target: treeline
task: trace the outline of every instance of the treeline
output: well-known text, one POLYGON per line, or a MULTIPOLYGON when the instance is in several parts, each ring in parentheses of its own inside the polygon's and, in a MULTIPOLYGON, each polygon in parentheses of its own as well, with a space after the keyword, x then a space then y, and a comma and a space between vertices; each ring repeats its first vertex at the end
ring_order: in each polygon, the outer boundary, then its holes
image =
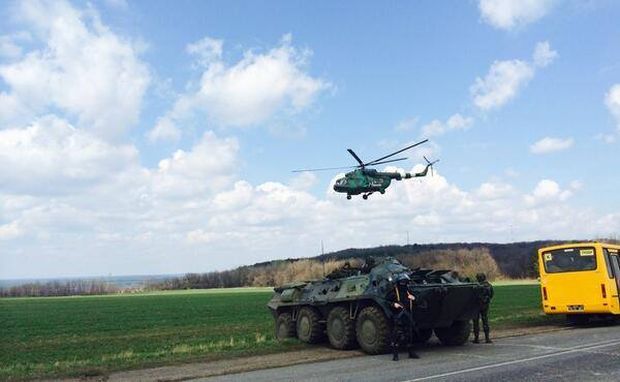
POLYGON ((254 286, 269 286, 280 285, 294 281, 319 279, 336 269, 344 265, 345 261, 330 260, 323 262, 307 259, 289 259, 275 261, 252 266, 244 266, 231 270, 219 272, 197 273, 189 273, 183 276, 149 284, 146 289, 157 290, 197 289, 212 288, 224 288, 254 286))
MULTIPOLYGON (((320 279, 348 262, 353 266, 361 266, 367 256, 343 258, 338 260, 317 258, 311 259, 290 259, 261 263, 221 272, 197 273, 190 273, 183 276, 156 283, 149 284, 148 289, 157 290, 188 289, 273 286, 294 282, 320 279)), ((407 266, 412 267, 453 270, 458 272, 460 276, 473 278, 477 272, 484 272, 490 280, 504 276, 487 248, 479 247, 468 249, 463 248, 421 252, 415 255, 403 254, 393 256, 407 266)))
POLYGON ((488 248, 473 248, 471 249, 447 249, 435 251, 422 252, 416 255, 402 255, 396 256, 400 261, 411 268, 429 268, 437 270, 443 269, 456 271, 462 277, 468 277, 473 280, 477 273, 484 273, 490 281, 499 278, 504 277, 499 268, 497 263, 490 254, 488 248))
POLYGON ((121 290, 117 286, 98 280, 72 280, 68 281, 53 281, 42 283, 37 282, 24 284, 5 288, 0 288, 0 297, 43 297, 60 296, 83 295, 97 295, 117 293, 121 290))

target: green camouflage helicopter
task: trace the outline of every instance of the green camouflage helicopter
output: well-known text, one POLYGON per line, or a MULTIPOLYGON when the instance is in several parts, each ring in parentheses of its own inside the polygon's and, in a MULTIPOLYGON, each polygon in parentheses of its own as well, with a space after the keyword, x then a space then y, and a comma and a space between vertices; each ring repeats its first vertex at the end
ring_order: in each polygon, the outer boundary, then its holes
POLYGON ((367 168, 377 165, 406 160, 406 157, 393 159, 387 159, 393 156, 422 144, 428 142, 427 138, 383 157, 364 163, 352 149, 346 149, 355 159, 360 164, 356 166, 324 168, 299 170, 295 170, 292 172, 319 171, 355 168, 355 170, 346 173, 344 177, 337 179, 333 187, 334 191, 347 194, 347 199, 351 199, 353 195, 357 195, 362 194, 363 199, 368 199, 368 196, 376 192, 384 194, 386 189, 390 186, 392 180, 399 180, 426 176, 429 169, 432 171, 433 165, 440 160, 430 161, 424 155, 424 158, 427 164, 424 170, 418 173, 407 173, 403 174, 396 172, 382 172, 375 169, 367 168))

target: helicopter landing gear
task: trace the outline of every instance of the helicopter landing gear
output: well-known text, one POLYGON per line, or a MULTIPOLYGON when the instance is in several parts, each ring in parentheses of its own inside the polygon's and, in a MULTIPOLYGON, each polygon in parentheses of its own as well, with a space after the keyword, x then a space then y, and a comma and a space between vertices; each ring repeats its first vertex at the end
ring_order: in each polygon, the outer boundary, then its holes
POLYGON ((380 194, 385 194, 385 189, 381 190, 380 189, 380 194))
POLYGON ((362 196, 364 200, 365 200, 369 199, 367 198, 374 192, 370 192, 366 194, 363 194, 362 196))
POLYGON ((348 200, 349 200, 353 197, 349 194, 348 193, 346 197, 347 199, 348 200))

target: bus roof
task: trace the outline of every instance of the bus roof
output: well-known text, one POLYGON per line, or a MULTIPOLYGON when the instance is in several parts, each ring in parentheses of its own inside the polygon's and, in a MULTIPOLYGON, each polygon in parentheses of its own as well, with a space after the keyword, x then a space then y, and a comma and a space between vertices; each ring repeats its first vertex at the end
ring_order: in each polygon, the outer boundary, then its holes
POLYGON ((545 247, 541 247, 538 251, 540 253, 547 251, 559 249, 571 248, 582 247, 602 246, 607 248, 611 248, 620 250, 620 244, 613 244, 604 242, 592 241, 588 241, 586 242, 579 242, 550 246, 545 247))

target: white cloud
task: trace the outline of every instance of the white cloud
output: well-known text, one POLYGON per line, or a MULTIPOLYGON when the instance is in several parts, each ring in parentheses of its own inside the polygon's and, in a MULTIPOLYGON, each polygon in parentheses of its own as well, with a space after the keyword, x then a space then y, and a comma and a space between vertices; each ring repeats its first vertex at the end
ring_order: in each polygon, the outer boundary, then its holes
POLYGON ((514 192, 513 188, 510 184, 506 184, 494 182, 484 182, 476 191, 476 195, 482 199, 491 200, 504 198, 510 196, 514 192))
POLYGON ((458 113, 448 118, 448 119, 445 123, 438 120, 434 120, 427 124, 422 127, 422 136, 426 137, 439 136, 453 130, 466 130, 470 128, 473 123, 473 118, 469 117, 465 117, 458 113))
POLYGON ((214 133, 209 131, 204 134, 201 140, 188 151, 178 150, 169 158, 160 161, 157 170, 154 174, 153 192, 162 197, 177 198, 195 197, 201 194, 210 194, 216 191, 220 191, 231 184, 235 177, 238 164, 237 155, 239 148, 237 140, 233 138, 220 139, 214 133))
POLYGON ((530 146, 530 151, 535 154, 544 154, 561 151, 569 149, 573 146, 574 142, 574 138, 562 138, 546 137, 539 140, 530 146))
MULTIPOLYGON (((471 191, 463 190, 438 173, 433 177, 395 182, 384 195, 373 195, 366 202, 359 197, 349 201, 326 185, 326 193, 318 198, 305 190, 315 179, 293 179, 289 186, 274 181, 254 185, 238 177, 235 171, 238 161, 239 148, 236 140, 207 133, 200 141, 188 150, 178 150, 153 169, 142 167, 131 157, 124 160, 133 164, 113 170, 116 175, 103 182, 92 182, 88 187, 74 188, 59 192, 52 198, 37 194, 24 198, 0 193, 0 214, 4 220, 0 225, 4 254, 3 272, 27 271, 18 265, 10 266, 14 258, 22 262, 35 258, 27 272, 46 274, 58 268, 45 260, 70 261, 77 273, 138 272, 147 273, 213 270, 270 259, 313 255, 319 241, 323 239, 330 250, 401 242, 404 230, 411 230, 416 242, 449 241, 504 241, 508 236, 511 224, 516 227, 520 239, 566 236, 578 231, 564 225, 583 218, 583 211, 570 210, 565 201, 579 188, 574 181, 566 191, 553 180, 542 180, 531 193, 523 194, 507 183, 485 182, 471 191), (80 248, 88 248, 88 256, 84 255, 80 248)), ((418 164, 408 171, 420 171, 424 165, 418 164)), ((108 171, 104 165, 102 170, 95 170, 103 177, 108 171)), ((58 144, 52 144, 48 150, 62 150, 58 144)), ((33 175, 34 166, 21 169, 33 175)), ((387 167, 392 171, 405 171, 394 167, 387 167)))
POLYGON ((562 190, 557 182, 547 179, 543 179, 537 184, 532 193, 525 195, 525 201, 527 205, 532 206, 541 204, 561 201, 565 201, 572 196, 572 192, 569 190, 562 190))
POLYGON ((8 85, 9 91, 0 94, 0 125, 26 121, 35 116, 45 113, 58 108, 76 119, 79 126, 91 129, 101 136, 115 138, 122 134, 138 120, 144 93, 150 81, 150 76, 147 66, 138 59, 138 48, 131 42, 119 37, 102 24, 94 10, 82 11, 74 8, 66 1, 52 2, 19 2, 16 18, 32 31, 34 37, 43 43, 43 48, 26 52, 21 60, 0 66, 0 78, 8 85))
POLYGON ((508 61, 495 61, 484 79, 478 77, 470 89, 474 100, 474 104, 479 108, 486 111, 500 107, 516 96, 517 94, 527 83, 534 75, 534 71, 528 63, 520 60, 510 60, 508 61))
MULTIPOLYGON (((181 95, 172 109, 159 120, 165 122, 167 132, 176 129, 174 134, 151 133, 150 137, 154 139, 178 136, 180 131, 176 123, 191 118, 195 113, 204 114, 219 125, 237 127, 255 126, 266 122, 280 113, 295 114, 308 108, 320 93, 332 86, 323 79, 312 77, 304 71, 311 54, 309 50, 300 50, 291 45, 291 35, 285 35, 278 46, 264 53, 256 53, 250 50, 246 51, 240 61, 230 66, 222 60, 222 41, 207 37, 187 47, 188 52, 198 57, 198 63, 205 67, 197 89, 181 95)), ((155 129, 162 131, 158 125, 155 129)))
POLYGON ((546 41, 537 43, 533 56, 534 65, 542 68, 547 66, 553 62, 558 56, 557 51, 552 50, 548 41, 546 41))
POLYGON ((609 111, 615 119, 617 124, 618 129, 620 130, 620 84, 614 84, 605 95, 605 103, 609 111))
POLYGON ((318 180, 317 175, 311 172, 303 172, 291 179, 289 183, 290 187, 297 190, 307 190, 317 184, 318 180))
POLYGON ((206 67, 215 62, 221 60, 223 51, 223 40, 214 39, 209 37, 204 37, 204 38, 194 43, 187 45, 186 50, 189 54, 197 56, 198 63, 206 67))
POLYGON ((557 52, 552 51, 548 42, 539 42, 536 46, 533 56, 533 62, 531 63, 521 60, 517 60, 495 61, 484 78, 478 77, 470 88, 470 92, 472 96, 474 104, 481 110, 486 111, 499 108, 517 96, 518 94, 534 76, 537 68, 542 68, 548 66, 557 56, 557 52))
POLYGON ((553 7, 558 2, 555 0, 479 0, 478 6, 483 20, 498 29, 510 30, 536 21, 548 14, 553 7))
POLYGON ((82 130, 77 129, 65 121, 54 116, 47 116, 37 120, 26 128, 0 130, 0 186, 4 190, 29 194, 53 193, 65 190, 75 190, 113 176, 118 171, 138 161, 137 150, 131 145, 112 145, 82 130))

